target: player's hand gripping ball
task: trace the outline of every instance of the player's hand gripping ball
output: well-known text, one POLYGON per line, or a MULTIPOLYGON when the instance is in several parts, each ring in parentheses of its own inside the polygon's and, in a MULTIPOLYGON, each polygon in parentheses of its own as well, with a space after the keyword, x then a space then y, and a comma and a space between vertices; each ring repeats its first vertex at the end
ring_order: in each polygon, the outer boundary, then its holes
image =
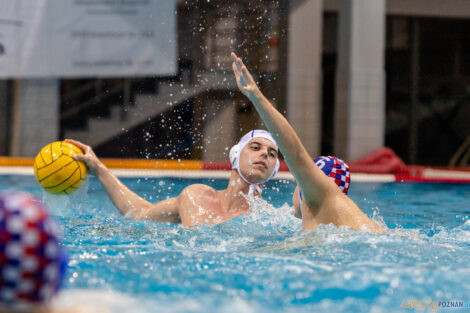
POLYGON ((36 157, 34 164, 34 170, 35 176, 39 184, 48 192, 54 194, 69 194, 77 190, 85 178, 87 173, 87 168, 84 162, 72 159, 74 154, 83 154, 80 148, 70 143, 61 141, 57 141, 43 147, 36 157))

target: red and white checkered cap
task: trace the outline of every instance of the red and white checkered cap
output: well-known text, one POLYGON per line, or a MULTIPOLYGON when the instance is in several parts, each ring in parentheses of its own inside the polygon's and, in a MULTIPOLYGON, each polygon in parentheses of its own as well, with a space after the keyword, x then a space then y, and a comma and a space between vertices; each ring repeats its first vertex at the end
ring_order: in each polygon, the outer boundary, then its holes
POLYGON ((38 305, 47 303, 59 289, 64 277, 67 261, 67 257, 64 250, 59 243, 57 228, 44 207, 31 195, 22 192, 0 193, 0 307, 15 310, 27 310, 38 305))
POLYGON ((322 156, 314 160, 315 164, 329 177, 333 180, 343 193, 347 194, 350 186, 350 173, 349 166, 345 162, 338 158, 333 156, 322 156))

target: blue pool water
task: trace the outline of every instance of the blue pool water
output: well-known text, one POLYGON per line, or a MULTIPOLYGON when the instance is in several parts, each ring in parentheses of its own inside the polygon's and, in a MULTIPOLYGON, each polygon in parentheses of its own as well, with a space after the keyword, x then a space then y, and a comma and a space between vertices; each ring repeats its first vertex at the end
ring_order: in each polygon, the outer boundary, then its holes
MULTIPOLYGON (((128 300, 114 312, 397 312, 417 312, 416 308, 402 308, 403 301, 420 300, 469 302, 470 295, 470 185, 435 184, 353 183, 349 195, 367 215, 379 221, 383 220, 390 230, 386 235, 374 235, 355 231, 344 227, 336 228, 331 225, 322 225, 316 232, 301 232, 301 221, 292 216, 291 194, 295 186, 292 182, 277 180, 269 184, 264 194, 271 206, 261 200, 252 203, 253 213, 213 227, 204 226, 187 228, 181 226, 144 221, 132 221, 120 215, 111 203, 97 180, 93 177, 75 194, 68 198, 44 195, 31 176, 0 176, 0 191, 13 187, 31 192, 45 201, 63 231, 63 239, 70 256, 65 289, 112 290, 128 300)), ((227 179, 122 179, 131 189, 153 202, 177 195, 187 184, 204 183, 222 190, 226 185, 227 179)), ((470 310, 441 307, 440 312, 461 312, 470 310)), ((426 308, 423 312, 431 312, 431 308, 426 308)))

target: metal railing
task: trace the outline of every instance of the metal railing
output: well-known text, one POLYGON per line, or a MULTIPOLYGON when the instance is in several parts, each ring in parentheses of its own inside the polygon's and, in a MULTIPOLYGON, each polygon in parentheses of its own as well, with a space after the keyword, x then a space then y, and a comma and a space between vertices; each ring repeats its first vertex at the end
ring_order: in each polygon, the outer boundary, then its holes
MULTIPOLYGON (((90 98, 77 104, 72 106, 61 113, 61 120, 67 119, 72 117, 77 114, 95 105, 101 104, 106 100, 110 98, 119 94, 125 95, 122 97, 123 105, 127 105, 125 101, 129 102, 130 93, 125 91, 129 89, 129 80, 118 80, 115 84, 115 86, 102 92, 98 93, 90 98)), ((82 96, 86 92, 92 92, 96 88, 96 84, 97 83, 93 82, 78 88, 71 93, 64 97, 63 103, 71 102, 75 102, 75 99, 82 96)))
POLYGON ((470 164, 470 136, 468 136, 464 142, 459 148, 453 156, 450 161, 449 164, 450 167, 468 167, 470 164))

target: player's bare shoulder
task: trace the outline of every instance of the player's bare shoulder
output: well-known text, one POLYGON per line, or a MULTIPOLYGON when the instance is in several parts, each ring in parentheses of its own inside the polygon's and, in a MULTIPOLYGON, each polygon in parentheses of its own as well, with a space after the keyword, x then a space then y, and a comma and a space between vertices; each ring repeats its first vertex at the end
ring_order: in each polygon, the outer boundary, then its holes
POLYGON ((214 205, 219 203, 218 192, 213 188, 209 186, 201 184, 192 184, 194 185, 187 186, 181 193, 179 197, 179 202, 182 207, 187 210, 194 206, 199 208, 204 207, 211 207, 214 205))
POLYGON ((186 197, 192 197, 190 198, 199 197, 217 197, 217 190, 207 185, 201 184, 192 184, 194 185, 190 185, 183 189, 180 196, 181 197, 185 198, 186 197))
POLYGON ((214 188, 200 184, 195 184, 187 187, 182 191, 179 197, 179 211, 181 218, 182 224, 186 226, 190 226, 198 224, 211 224, 211 220, 218 216, 215 214, 216 208, 220 207, 220 201, 218 197, 218 193, 214 188))

